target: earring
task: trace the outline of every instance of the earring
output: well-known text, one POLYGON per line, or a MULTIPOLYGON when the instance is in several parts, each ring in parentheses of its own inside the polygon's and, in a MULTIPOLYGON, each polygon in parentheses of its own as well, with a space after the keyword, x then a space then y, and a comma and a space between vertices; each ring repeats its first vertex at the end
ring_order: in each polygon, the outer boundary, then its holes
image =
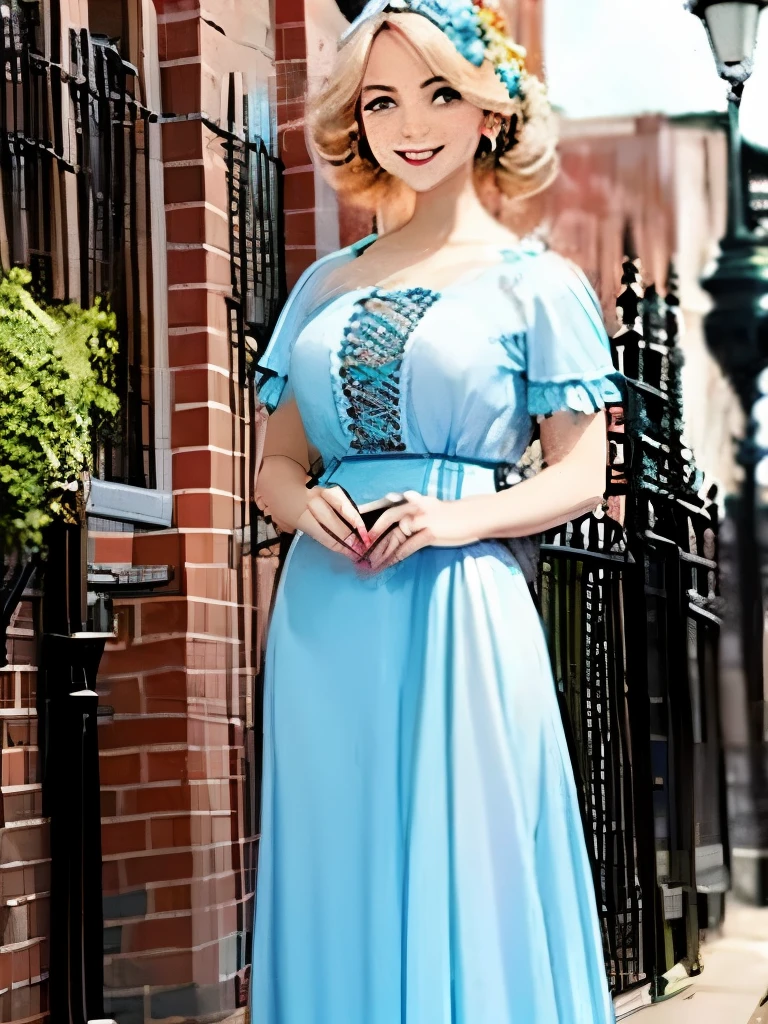
MULTIPOLYGON (((485 125, 486 129, 492 129, 495 127, 499 120, 497 115, 488 115, 485 121, 485 125)), ((488 136, 490 143, 491 152, 495 151, 497 147, 497 143, 496 136, 488 136)))

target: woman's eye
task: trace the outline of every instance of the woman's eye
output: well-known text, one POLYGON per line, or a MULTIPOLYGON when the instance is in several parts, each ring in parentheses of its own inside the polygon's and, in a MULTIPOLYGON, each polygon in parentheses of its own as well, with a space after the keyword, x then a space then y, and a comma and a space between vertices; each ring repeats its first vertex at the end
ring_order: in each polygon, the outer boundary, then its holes
POLYGON ((438 90, 437 90, 433 98, 433 102, 442 99, 447 103, 454 101, 461 100, 462 98, 461 94, 452 88, 444 87, 438 90))
POLYGON ((364 107, 364 111, 374 111, 388 108, 393 102, 390 97, 378 97, 364 107), (387 104, 387 106, 382 107, 380 104, 387 104))

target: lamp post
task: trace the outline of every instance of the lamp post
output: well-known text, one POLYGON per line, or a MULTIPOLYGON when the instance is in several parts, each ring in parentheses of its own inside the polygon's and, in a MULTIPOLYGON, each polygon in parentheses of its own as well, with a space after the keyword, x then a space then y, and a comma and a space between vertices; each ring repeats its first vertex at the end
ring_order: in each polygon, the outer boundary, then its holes
POLYGON ((746 195, 739 108, 745 83, 751 75, 760 15, 768 0, 689 0, 685 7, 704 22, 720 76, 728 84, 729 148, 728 213, 726 234, 721 241, 719 258, 701 281, 714 300, 704 326, 707 346, 736 390, 747 420, 746 436, 739 441, 737 460, 743 474, 739 492, 725 500, 726 522, 722 531, 723 594, 726 605, 721 664, 723 733, 727 771, 733 889, 740 897, 754 904, 768 904, 768 759, 767 726, 768 636, 766 628, 768 549, 768 509, 759 483, 768 465, 760 448, 761 395, 768 365, 768 238, 764 231, 751 225, 746 195))

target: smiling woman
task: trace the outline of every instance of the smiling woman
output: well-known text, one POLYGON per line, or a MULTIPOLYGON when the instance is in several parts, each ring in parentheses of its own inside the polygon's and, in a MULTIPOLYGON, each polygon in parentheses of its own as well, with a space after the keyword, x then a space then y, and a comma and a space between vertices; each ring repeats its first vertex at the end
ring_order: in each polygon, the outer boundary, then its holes
POLYGON ((557 168, 549 111, 540 83, 526 72, 523 52, 504 34, 490 0, 372 0, 342 38, 337 63, 309 113, 312 140, 335 187, 374 207, 401 188, 414 200, 408 224, 319 259, 297 282, 259 364, 258 395, 271 414, 256 485, 258 506, 294 534, 271 611, 264 677, 264 755, 251 1018, 264 1024, 613 1024, 590 867, 545 638, 527 583, 524 541, 597 505, 606 486, 606 404, 622 400, 597 300, 582 275, 562 258, 508 232, 484 207, 475 190, 477 172, 488 172, 512 196, 541 189, 557 168), (529 479, 509 480, 531 441, 537 419, 546 468, 529 479), (323 474, 307 484, 310 448, 319 452, 323 474))
MULTIPOLYGON (((442 173, 435 158, 427 161, 433 176, 416 178, 407 170, 421 162, 418 156, 409 161, 398 154, 393 161, 392 140, 405 141, 400 119, 403 106, 437 118, 443 109, 452 108, 442 128, 451 137, 440 139, 440 148, 473 145, 476 180, 492 174, 501 193, 516 198, 535 194, 550 185, 558 170, 555 124, 542 82, 525 71, 524 50, 511 44, 509 52, 516 55, 518 87, 511 90, 509 73, 499 75, 488 60, 477 66, 464 57, 445 32, 426 17, 414 18, 409 14, 387 13, 364 19, 344 42, 339 61, 328 81, 307 101, 306 120, 309 139, 323 174, 335 190, 352 204, 373 210, 405 191, 427 189, 442 173), (392 67, 402 68, 402 61, 392 61, 395 40, 383 40, 372 54, 372 42, 382 32, 394 35, 417 52, 433 75, 407 89, 403 81, 393 82, 392 67), (501 129, 494 149, 486 138, 475 147, 474 124, 482 114, 497 114, 501 129)), ((410 153, 428 148, 416 135, 410 153)))

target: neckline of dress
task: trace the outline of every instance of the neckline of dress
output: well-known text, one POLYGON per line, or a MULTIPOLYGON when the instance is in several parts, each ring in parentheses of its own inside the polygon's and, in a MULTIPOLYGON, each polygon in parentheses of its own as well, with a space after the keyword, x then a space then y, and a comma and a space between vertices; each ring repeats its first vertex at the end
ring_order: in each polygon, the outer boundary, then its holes
MULTIPOLYGON (((510 264, 513 258, 522 253, 531 253, 540 251, 540 247, 529 235, 520 240, 516 246, 501 247, 495 250, 503 256, 500 260, 478 272, 460 275, 456 280, 439 289, 422 286, 416 284, 390 288, 385 288, 377 284, 361 286, 347 290, 324 300, 310 312, 307 323, 341 300, 370 293, 377 293, 383 296, 406 294, 410 292, 425 292, 435 297, 435 302, 454 289, 477 283, 490 273, 510 264)), ((352 259, 357 259, 365 249, 361 249, 352 259)))

